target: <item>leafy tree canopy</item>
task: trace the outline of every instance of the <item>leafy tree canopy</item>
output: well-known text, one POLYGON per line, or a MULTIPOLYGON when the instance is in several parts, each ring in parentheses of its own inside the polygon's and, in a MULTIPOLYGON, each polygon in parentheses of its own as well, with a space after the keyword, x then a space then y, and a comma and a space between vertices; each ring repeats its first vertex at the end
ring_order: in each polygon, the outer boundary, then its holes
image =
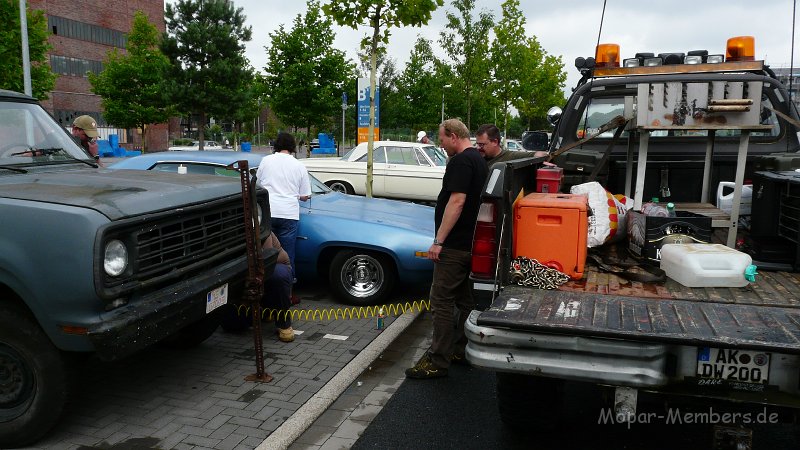
POLYGON ((101 96, 104 116, 109 122, 124 128, 142 128, 143 134, 144 150, 147 146, 147 125, 166 122, 173 113, 170 103, 164 94, 164 79, 170 67, 170 60, 158 50, 161 36, 156 28, 141 11, 136 11, 134 18, 133 25, 127 41, 127 53, 123 54, 116 49, 109 52, 102 72, 98 75, 90 74, 89 79, 93 92, 101 96))
POLYGON ((202 146, 204 126, 208 115, 221 119, 232 119, 243 115, 241 109, 252 107, 253 86, 254 78, 253 71, 244 55, 245 43, 252 38, 252 29, 244 24, 246 19, 242 8, 235 8, 233 2, 228 0, 180 0, 173 4, 167 3, 165 15, 167 32, 162 41, 162 51, 170 59, 172 66, 168 94, 181 111, 200 114, 199 139, 202 146))
POLYGON ((475 18, 473 12, 475 8, 476 0, 453 0, 452 5, 456 11, 448 11, 446 15, 448 23, 445 31, 440 32, 439 42, 447 55, 451 58, 454 71, 456 75, 453 85, 454 90, 460 92, 465 104, 461 114, 466 117, 465 123, 470 130, 472 124, 473 106, 476 101, 485 104, 493 104, 490 94, 484 87, 488 85, 491 79, 489 53, 490 32, 494 23, 494 16, 490 11, 482 10, 475 18))
MULTIPOLYGON (((10 90, 22 93, 24 89, 19 2, 15 0, 0 0, 0 23, 4 24, 0 29, 0 89, 10 90)), ((29 57, 31 65, 31 84, 33 97, 42 100, 47 99, 49 93, 54 87, 56 76, 52 71, 46 54, 51 48, 47 41, 48 37, 47 23, 42 11, 27 8, 27 17, 29 57)))
POLYGON ((306 15, 297 15, 291 29, 287 31, 283 25, 270 35, 272 45, 266 48, 269 62, 265 69, 265 83, 273 110, 284 123, 310 128, 314 126, 318 129, 329 125, 330 119, 340 108, 340 94, 346 87, 347 82, 352 80, 356 65, 346 59, 343 52, 333 47, 334 34, 331 19, 323 15, 318 0, 310 0, 307 4, 306 15))

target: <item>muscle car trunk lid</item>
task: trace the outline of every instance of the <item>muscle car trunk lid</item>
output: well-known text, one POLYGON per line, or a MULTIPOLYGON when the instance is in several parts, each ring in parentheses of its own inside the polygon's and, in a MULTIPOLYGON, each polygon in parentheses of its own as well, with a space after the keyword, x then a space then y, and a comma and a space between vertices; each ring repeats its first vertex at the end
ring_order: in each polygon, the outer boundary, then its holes
POLYGON ((582 292, 552 291, 537 290, 526 287, 509 286, 490 308, 480 314, 476 323, 481 326, 559 334, 578 335, 700 346, 735 347, 800 354, 800 310, 796 307, 722 303, 704 300, 631 297, 582 292))

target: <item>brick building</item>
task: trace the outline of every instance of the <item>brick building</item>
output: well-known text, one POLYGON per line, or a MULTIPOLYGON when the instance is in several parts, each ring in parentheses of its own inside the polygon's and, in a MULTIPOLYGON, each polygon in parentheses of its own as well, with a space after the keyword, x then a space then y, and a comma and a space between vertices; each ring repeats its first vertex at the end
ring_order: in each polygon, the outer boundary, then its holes
MULTIPOLYGON (((52 71, 58 75, 54 89, 43 105, 64 126, 70 125, 75 117, 87 113, 96 118, 102 139, 111 134, 118 134, 120 143, 129 148, 141 147, 141 131, 118 129, 105 121, 103 117, 100 97, 92 93, 87 73, 101 71, 108 52, 115 48, 124 51, 128 32, 132 26, 134 14, 138 9, 144 12, 159 31, 165 32, 164 9, 164 0, 28 0, 29 8, 43 10, 47 18, 50 34, 49 41, 52 47, 49 55, 52 71)), ((148 127, 148 149, 166 149, 168 145, 167 124, 148 127)))

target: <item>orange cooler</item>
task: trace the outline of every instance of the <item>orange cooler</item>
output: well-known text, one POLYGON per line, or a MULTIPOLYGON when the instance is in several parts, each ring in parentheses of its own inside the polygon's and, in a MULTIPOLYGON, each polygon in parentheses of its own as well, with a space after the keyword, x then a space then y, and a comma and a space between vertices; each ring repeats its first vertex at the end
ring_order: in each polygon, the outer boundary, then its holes
POLYGON ((588 223, 587 214, 588 198, 583 195, 540 193, 532 193, 517 201, 514 207, 514 220, 513 257, 522 256, 534 259, 547 266, 552 267, 568 275, 573 279, 580 279, 583 275, 587 251, 587 243, 588 223))

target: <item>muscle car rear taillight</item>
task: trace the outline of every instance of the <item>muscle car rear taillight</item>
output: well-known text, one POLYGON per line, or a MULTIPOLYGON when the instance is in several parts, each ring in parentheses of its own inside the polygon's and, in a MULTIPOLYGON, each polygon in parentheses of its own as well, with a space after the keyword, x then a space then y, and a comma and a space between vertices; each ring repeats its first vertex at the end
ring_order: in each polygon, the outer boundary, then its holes
POLYGON ((497 233, 497 212, 494 203, 490 202, 484 202, 480 207, 473 239, 471 270, 474 277, 487 278, 493 278, 495 274, 495 270, 497 262, 497 255, 498 245, 496 237, 497 233))

